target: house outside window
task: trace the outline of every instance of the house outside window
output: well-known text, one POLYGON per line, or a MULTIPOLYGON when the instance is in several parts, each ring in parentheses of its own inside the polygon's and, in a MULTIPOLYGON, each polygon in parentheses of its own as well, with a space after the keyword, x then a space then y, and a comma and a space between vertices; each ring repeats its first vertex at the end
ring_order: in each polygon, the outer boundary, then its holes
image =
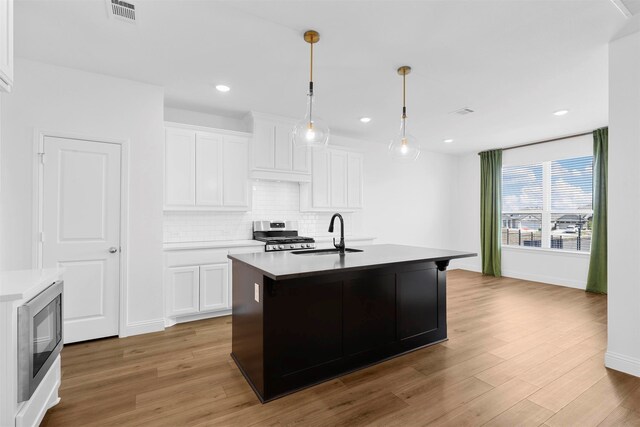
POLYGON ((545 248, 559 250, 589 252, 591 247, 592 223, 593 212, 592 203, 593 156, 579 157, 549 161, 526 165, 510 166, 505 164, 502 171, 502 245, 545 248))

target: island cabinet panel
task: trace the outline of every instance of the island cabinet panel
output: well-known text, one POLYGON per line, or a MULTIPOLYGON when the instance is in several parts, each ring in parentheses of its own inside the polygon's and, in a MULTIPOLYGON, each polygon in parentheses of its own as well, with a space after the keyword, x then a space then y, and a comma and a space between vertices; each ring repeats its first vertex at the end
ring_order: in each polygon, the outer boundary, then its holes
POLYGON ((232 300, 233 323, 232 336, 232 357, 258 396, 265 396, 264 375, 264 327, 263 320, 264 310, 263 299, 264 295, 263 276, 259 271, 242 267, 234 262, 232 268, 234 288, 232 300))
POLYGON ((341 358, 343 354, 342 343, 342 281, 331 281, 316 285, 308 281, 286 281, 282 283, 267 285, 267 294, 265 298, 265 316, 269 320, 270 330, 265 343, 267 358, 271 361, 274 375, 278 377, 286 376, 316 367, 341 358))
POLYGON ((398 339, 404 340, 434 331, 438 329, 439 309, 437 278, 438 270, 433 268, 398 273, 397 278, 398 312, 398 339))
POLYGON ((387 345, 396 340, 396 329, 394 320, 396 316, 396 286, 394 273, 385 275, 348 280, 344 282, 344 352, 346 356, 350 356, 387 345))

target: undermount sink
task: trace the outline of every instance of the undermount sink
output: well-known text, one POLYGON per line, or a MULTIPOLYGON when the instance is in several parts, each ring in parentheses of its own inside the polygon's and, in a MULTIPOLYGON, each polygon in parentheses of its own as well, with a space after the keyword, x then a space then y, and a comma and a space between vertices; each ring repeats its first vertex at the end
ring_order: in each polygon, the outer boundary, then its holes
MULTIPOLYGON (((314 250, 309 250, 293 251, 290 253, 298 255, 315 255, 336 254, 340 254, 340 250, 336 249, 318 249, 314 250)), ((363 250, 350 248, 345 248, 344 251, 346 253, 363 252, 363 250)))

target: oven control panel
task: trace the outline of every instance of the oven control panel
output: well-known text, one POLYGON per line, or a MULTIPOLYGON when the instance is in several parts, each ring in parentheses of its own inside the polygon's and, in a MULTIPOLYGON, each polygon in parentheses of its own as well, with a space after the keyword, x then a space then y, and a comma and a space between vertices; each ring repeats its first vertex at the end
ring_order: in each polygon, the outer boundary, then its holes
POLYGON ((279 251, 296 250, 315 249, 315 245, 314 241, 309 243, 293 243, 271 244, 267 244, 265 247, 265 251, 269 252, 272 251, 279 251))

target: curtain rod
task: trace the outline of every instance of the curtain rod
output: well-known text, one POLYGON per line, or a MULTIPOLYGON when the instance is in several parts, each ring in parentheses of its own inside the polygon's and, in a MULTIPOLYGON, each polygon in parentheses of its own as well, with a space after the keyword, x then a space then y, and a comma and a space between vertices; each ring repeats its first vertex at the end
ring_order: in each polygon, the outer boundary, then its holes
MULTIPOLYGON (((593 134, 593 131, 584 132, 560 137, 550 139, 534 142, 504 148, 500 149, 503 151, 530 146, 546 143, 567 139, 582 136, 589 135, 593 134)), ((493 150, 485 150, 477 154, 479 155, 485 152, 493 150)))

